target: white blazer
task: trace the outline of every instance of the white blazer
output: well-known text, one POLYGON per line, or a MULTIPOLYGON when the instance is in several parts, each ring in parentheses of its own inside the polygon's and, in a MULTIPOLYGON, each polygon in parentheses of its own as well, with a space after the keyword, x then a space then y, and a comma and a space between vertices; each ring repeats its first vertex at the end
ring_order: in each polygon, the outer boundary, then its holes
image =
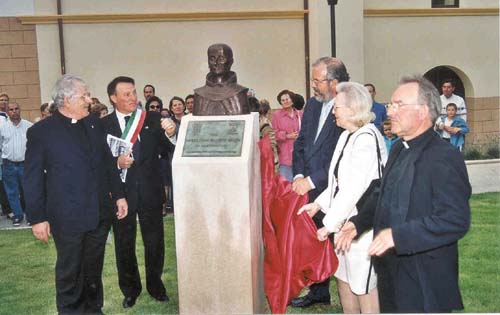
MULTIPOLYGON (((353 133, 347 141, 349 131, 344 131, 341 135, 336 146, 329 169, 329 185, 318 197, 315 201, 326 215, 323 219, 323 223, 327 230, 334 233, 339 232, 345 222, 351 217, 357 214, 356 204, 368 187, 373 179, 379 179, 377 150, 374 135, 377 137, 383 165, 387 160, 387 151, 383 137, 375 126, 371 123, 362 127, 353 133), (334 170, 343 149, 343 155, 338 168, 338 183, 334 176, 334 170), (334 193, 337 188, 339 189, 334 198, 334 193)), ((352 291, 356 294, 365 294, 367 281, 370 277, 369 285, 370 290, 376 286, 376 275, 370 268, 370 258, 367 253, 367 249, 373 238, 373 231, 369 230, 352 243, 348 253, 337 253, 339 260, 339 267, 334 276, 350 284, 352 291)))

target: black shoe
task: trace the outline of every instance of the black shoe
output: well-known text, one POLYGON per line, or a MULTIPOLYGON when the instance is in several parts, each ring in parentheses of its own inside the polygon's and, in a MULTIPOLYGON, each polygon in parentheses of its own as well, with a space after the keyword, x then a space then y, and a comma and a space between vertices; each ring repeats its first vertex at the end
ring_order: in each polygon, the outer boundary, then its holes
POLYGON ((134 306, 136 302, 136 297, 125 297, 122 303, 123 308, 129 308, 134 306))
POLYGON ((167 294, 165 293, 157 295, 152 295, 152 297, 158 301, 163 302, 168 302, 169 300, 169 298, 167 294))
POLYGON ((298 307, 303 308, 308 307, 315 304, 325 304, 329 305, 331 303, 329 297, 319 299, 315 298, 313 298, 309 295, 305 295, 305 296, 292 299, 290 304, 294 307, 298 307))
POLYGON ((17 227, 21 225, 22 219, 16 218, 13 220, 13 226, 17 227))

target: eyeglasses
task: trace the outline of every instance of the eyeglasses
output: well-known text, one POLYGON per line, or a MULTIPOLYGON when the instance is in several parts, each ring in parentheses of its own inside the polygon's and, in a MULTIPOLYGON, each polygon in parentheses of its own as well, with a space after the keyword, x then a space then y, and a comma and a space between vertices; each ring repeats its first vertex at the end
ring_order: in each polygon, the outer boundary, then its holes
POLYGON ((160 108, 159 104, 158 106, 154 105, 150 105, 149 108, 152 109, 159 109, 160 108))
POLYGON ((316 79, 311 79, 311 82, 316 85, 317 85, 324 82, 332 81, 332 79, 320 79, 322 80, 316 79))
POLYGON ((423 104, 410 104, 399 102, 390 102, 385 105, 385 106, 387 110, 389 110, 398 111, 400 107, 415 105, 419 106, 423 104))
POLYGON ((91 99, 91 97, 90 93, 86 93, 81 95, 76 94, 71 97, 76 98, 80 98, 85 100, 87 99, 91 99))

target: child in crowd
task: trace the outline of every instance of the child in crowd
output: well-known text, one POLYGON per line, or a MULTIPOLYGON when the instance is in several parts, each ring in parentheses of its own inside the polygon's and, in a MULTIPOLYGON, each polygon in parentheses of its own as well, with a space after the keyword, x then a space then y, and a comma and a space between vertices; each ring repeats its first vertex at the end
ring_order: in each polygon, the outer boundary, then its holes
POLYGON ((461 117, 456 115, 457 111, 457 105, 454 103, 449 103, 446 108, 447 114, 442 116, 437 119, 435 126, 435 130, 440 134, 441 138, 448 142, 458 149, 458 150, 462 151, 464 142, 464 135, 470 131, 467 124, 461 117))
POLYGON ((390 151, 392 146, 399 138, 397 135, 392 133, 391 128, 391 121, 389 120, 385 120, 382 124, 382 129, 385 142, 388 154, 390 151))

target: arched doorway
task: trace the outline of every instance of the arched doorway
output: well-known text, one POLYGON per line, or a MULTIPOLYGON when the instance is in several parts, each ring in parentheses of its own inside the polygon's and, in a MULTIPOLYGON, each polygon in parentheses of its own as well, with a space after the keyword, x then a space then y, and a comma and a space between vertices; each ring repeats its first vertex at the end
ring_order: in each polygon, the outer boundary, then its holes
POLYGON ((428 71, 424 75, 424 77, 431 81, 435 86, 438 90, 441 95, 441 87, 442 81, 446 79, 450 79, 454 80, 456 86, 454 94, 458 95, 465 99, 465 90, 463 82, 456 72, 449 67, 445 66, 437 66, 428 71))

